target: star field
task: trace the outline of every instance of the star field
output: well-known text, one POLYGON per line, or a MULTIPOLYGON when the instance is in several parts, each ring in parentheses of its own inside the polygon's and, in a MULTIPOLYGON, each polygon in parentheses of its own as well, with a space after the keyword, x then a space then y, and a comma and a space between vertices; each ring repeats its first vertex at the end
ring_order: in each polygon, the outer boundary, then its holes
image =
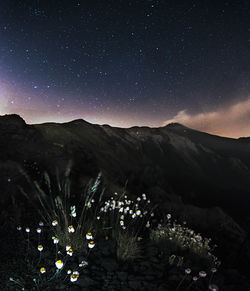
MULTIPOLYGON (((230 136, 237 136, 235 128, 234 132, 220 127, 220 118, 215 125, 209 114, 214 113, 221 117, 238 104, 246 104, 250 96, 250 1, 177 1, 159 0, 69 1, 64 0, 56 1, 37 0, 17 1, 2 1, 0 8, 0 114, 11 113, 18 113, 29 123, 37 123, 50 121, 63 122, 78 118, 82 118, 90 122, 125 127, 137 125, 161 126, 170 121, 178 121, 201 130, 208 130, 206 123, 209 121, 209 132, 230 136), (196 116, 205 116, 197 122, 196 116)), ((250 135, 250 128, 240 134, 250 135)), ((242 121, 233 119, 238 123, 242 129, 242 121)), ((246 114, 250 116, 250 107, 246 114)))

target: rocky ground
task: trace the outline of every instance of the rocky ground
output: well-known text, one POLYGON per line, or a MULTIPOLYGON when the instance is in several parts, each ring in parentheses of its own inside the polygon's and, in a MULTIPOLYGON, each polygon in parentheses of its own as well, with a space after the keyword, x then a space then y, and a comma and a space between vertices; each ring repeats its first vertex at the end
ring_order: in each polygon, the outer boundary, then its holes
POLYGON ((196 266, 190 266, 192 272, 185 276, 185 269, 184 265, 177 266, 178 262, 177 257, 171 264, 160 248, 153 244, 146 238, 141 241, 143 247, 141 257, 131 261, 124 262, 117 260, 116 247, 114 240, 105 238, 100 238, 96 240, 96 245, 87 255, 79 253, 71 257, 67 256, 67 263, 58 280, 49 281, 53 273, 47 272, 38 276, 39 271, 39 267, 42 263, 48 268, 55 269, 54 265, 55 259, 51 254, 54 247, 51 243, 47 252, 43 253, 43 258, 40 265, 37 264, 39 257, 36 250, 30 245, 30 250, 27 264, 27 258, 25 255, 27 251, 27 243, 23 235, 11 228, 7 234, 5 228, 5 236, 2 231, 2 238, 6 237, 1 243, 1 265, 0 269, 1 281, 1 290, 22 290, 21 288, 9 281, 9 277, 18 278, 22 277, 26 279, 23 290, 112 290, 154 290, 158 291, 191 290, 207 290, 250 291, 250 285, 249 279, 246 274, 242 274, 237 269, 226 266, 222 264, 216 273, 212 274, 209 270, 206 270, 207 276, 203 278, 199 276, 199 264, 196 266), (79 271, 80 275, 76 282, 70 282, 70 276, 66 272, 68 268, 79 271), (36 288, 32 279, 37 278, 40 287, 36 288), (209 284, 215 284, 219 289, 209 289, 209 284), (199 278, 197 281, 192 280, 195 275, 199 278), (85 266, 78 267, 83 261, 85 266))

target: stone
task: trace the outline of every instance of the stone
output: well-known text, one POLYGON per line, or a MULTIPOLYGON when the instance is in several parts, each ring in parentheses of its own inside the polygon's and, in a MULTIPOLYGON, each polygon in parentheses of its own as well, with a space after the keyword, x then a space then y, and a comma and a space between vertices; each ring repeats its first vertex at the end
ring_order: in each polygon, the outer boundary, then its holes
POLYGON ((77 281, 77 285, 78 285, 83 288, 85 288, 96 285, 98 283, 89 277, 82 275, 77 281))
POLYGON ((170 289, 168 288, 167 288, 165 284, 160 285, 157 289, 157 291, 167 291, 170 289))
POLYGON ((134 280, 133 281, 129 281, 128 283, 132 290, 141 290, 142 285, 140 281, 134 280))
POLYGON ((125 272, 117 272, 117 274, 116 274, 119 280, 123 281, 127 280, 128 274, 125 272))
POLYGON ((115 259, 110 258, 106 258, 104 259, 100 262, 100 263, 102 267, 106 270, 110 272, 116 271, 118 267, 118 265, 115 259))

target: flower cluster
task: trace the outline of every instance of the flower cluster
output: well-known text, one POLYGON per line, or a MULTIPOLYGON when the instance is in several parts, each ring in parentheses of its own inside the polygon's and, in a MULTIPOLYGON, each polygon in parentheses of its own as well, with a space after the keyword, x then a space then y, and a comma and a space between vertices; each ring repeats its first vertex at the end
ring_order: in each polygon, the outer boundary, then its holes
POLYGON ((150 201, 144 193, 140 196, 137 197, 135 201, 129 199, 126 195, 118 197, 117 193, 114 193, 114 197, 112 197, 106 201, 105 201, 103 206, 101 207, 96 220, 101 220, 103 216, 106 219, 107 214, 112 214, 118 221, 118 225, 124 230, 128 228, 130 223, 135 221, 135 220, 148 218, 143 225, 147 228, 151 227, 150 226, 149 216, 153 217, 154 213, 150 209, 150 201))
MULTIPOLYGON (((40 233, 45 232, 44 223, 40 221, 39 223, 39 227, 33 229, 29 227, 25 227, 24 230, 28 235, 37 233, 38 236, 36 240, 33 236, 33 243, 35 239, 37 242, 37 249, 39 253, 39 259, 36 265, 37 271, 37 275, 40 273, 39 279, 32 280, 37 284, 35 285, 40 284, 40 286, 47 281, 51 281, 52 279, 57 278, 61 273, 63 276, 63 270, 67 264, 71 264, 68 258, 73 256, 73 249, 70 244, 67 244, 64 250, 61 247, 59 251, 59 244, 60 240, 57 236, 52 236, 52 241, 56 248, 56 253, 57 254, 53 255, 53 251, 51 256, 55 256, 54 261, 54 271, 50 265, 46 266, 43 259, 42 263, 42 254, 45 249, 54 249, 45 244, 40 243, 40 233), (60 258, 56 257, 60 254, 60 258), (49 274, 46 276, 45 278, 45 274, 49 274)), ((69 281, 73 283, 77 281, 80 275, 80 269, 88 265, 88 261, 84 260, 79 264, 78 268, 73 271, 69 268, 64 275, 69 276, 69 281)), ((90 231, 81 239, 85 240, 89 250, 95 247, 94 237, 92 233, 90 231)), ((73 225, 69 225, 67 229, 68 233, 74 233, 74 229, 73 225)), ((58 225, 57 220, 53 220, 50 224, 54 227, 58 225)), ((19 226, 17 228, 18 231, 22 231, 23 227, 19 226)), ((70 214, 75 213, 75 207, 70 209, 74 212, 70 214)), ((9 281, 18 282, 15 280, 11 280, 9 281)), ((30 244, 30 238, 29 241, 30 244)))
POLYGON ((151 230, 151 239, 158 241, 168 241, 172 243, 182 250, 188 250, 197 255, 201 257, 208 258, 214 266, 218 266, 219 262, 217 258, 212 253, 212 252, 216 246, 210 246, 211 239, 207 238, 203 238, 200 233, 196 233, 191 229, 183 225, 171 221, 171 216, 172 215, 168 214, 168 221, 165 225, 158 224, 158 228, 151 230))

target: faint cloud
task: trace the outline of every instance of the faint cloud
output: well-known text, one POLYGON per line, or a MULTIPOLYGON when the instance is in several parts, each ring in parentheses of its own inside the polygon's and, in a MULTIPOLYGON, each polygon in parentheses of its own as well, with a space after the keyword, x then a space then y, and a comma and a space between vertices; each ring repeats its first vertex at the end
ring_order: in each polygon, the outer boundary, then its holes
POLYGON ((182 124, 188 127, 199 130, 209 133, 217 135, 237 138, 243 136, 250 136, 250 98, 248 100, 236 103, 236 104, 213 111, 209 112, 198 113, 193 115, 189 114, 187 110, 182 110, 177 113, 172 119, 165 121, 163 125, 166 125, 173 122, 177 122, 182 124))

